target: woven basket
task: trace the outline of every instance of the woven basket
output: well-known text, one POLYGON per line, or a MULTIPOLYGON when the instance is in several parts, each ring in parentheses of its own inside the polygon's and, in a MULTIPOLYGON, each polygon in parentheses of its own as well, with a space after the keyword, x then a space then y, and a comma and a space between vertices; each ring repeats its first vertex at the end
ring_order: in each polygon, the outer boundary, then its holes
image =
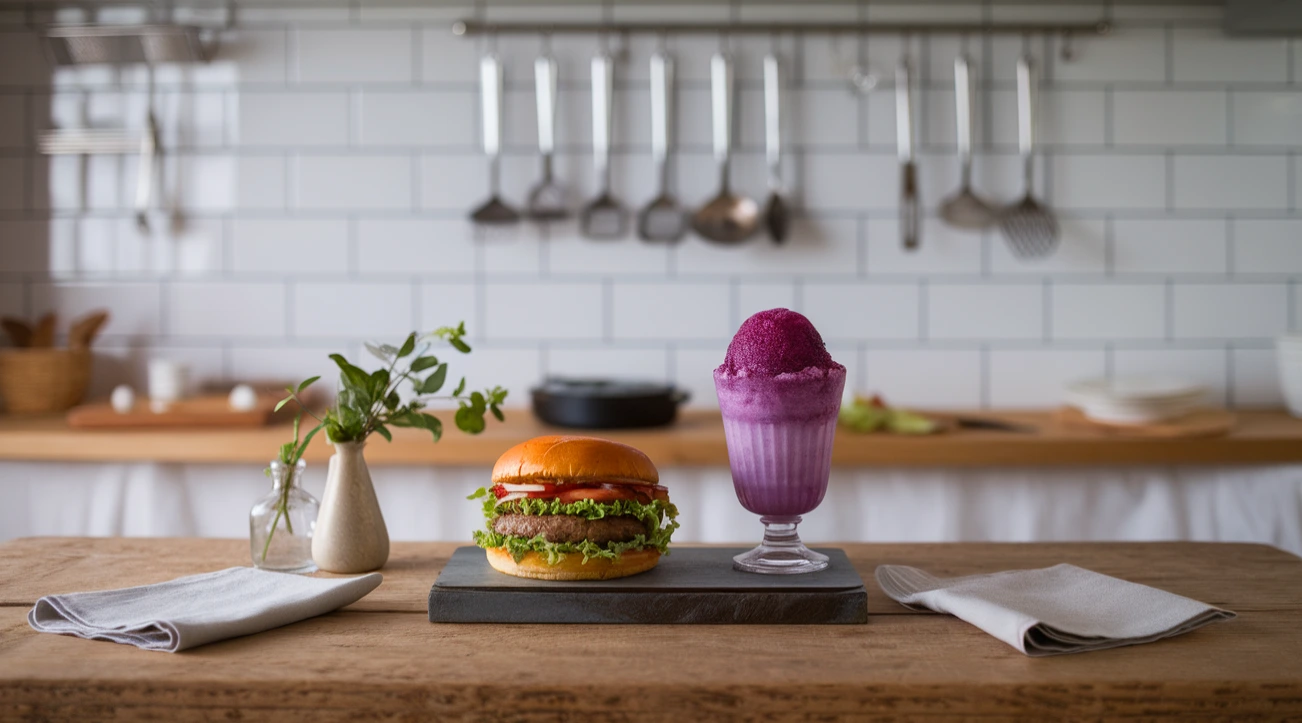
POLYGON ((45 413, 66 411, 80 402, 86 393, 90 378, 92 356, 90 350, 80 349, 27 348, 0 351, 0 392, 9 413, 45 413))

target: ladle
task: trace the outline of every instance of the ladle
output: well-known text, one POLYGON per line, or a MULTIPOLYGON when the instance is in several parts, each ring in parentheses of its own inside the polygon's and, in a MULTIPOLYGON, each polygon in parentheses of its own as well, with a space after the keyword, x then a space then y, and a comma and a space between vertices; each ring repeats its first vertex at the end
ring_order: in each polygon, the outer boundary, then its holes
POLYGON ((732 137, 733 74, 730 59, 722 53, 714 54, 711 64, 713 136, 714 154, 719 167, 720 187, 718 194, 694 215, 692 225, 694 230, 705 239, 720 243, 732 244, 747 240, 757 229, 759 224, 759 209, 756 203, 748 197, 732 194, 729 183, 732 137))
POLYGON ((490 53, 482 57, 480 65, 481 97, 481 112, 483 120, 483 148, 489 164, 489 199, 471 213, 471 218, 477 224, 497 225, 514 223, 520 221, 520 214, 500 198, 500 157, 502 120, 501 116, 503 76, 501 61, 496 55, 490 53))
POLYGON ((998 214, 988 203, 974 193, 971 187, 972 155, 972 108, 971 99, 972 83, 969 63, 965 56, 961 55, 954 60, 956 125, 957 133, 956 145, 960 168, 960 188, 952 195, 943 201, 940 210, 941 217, 949 226, 969 230, 982 230, 988 228, 996 222, 998 214))

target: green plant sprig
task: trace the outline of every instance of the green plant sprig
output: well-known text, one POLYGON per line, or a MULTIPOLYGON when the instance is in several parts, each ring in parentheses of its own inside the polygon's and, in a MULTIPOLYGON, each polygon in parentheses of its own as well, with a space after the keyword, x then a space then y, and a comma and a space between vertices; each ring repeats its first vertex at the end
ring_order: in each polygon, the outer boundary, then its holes
POLYGON ((340 390, 334 405, 320 418, 307 409, 300 396, 318 377, 307 379, 295 388, 286 388, 289 395, 278 403, 277 410, 293 400, 318 421, 317 430, 323 428, 331 442, 362 442, 374 433, 392 441, 391 427, 408 427, 428 430, 436 442, 442 437, 442 421, 424 410, 430 401, 456 401, 458 406, 453 421, 459 429, 470 434, 478 434, 486 428, 485 414, 490 413, 501 422, 505 419, 501 406, 509 392, 498 386, 465 394, 466 381, 463 376, 450 395, 439 395, 447 380, 448 364, 431 355, 426 355, 431 340, 443 340, 460 353, 469 354, 472 348, 465 342, 466 329, 463 321, 455 327, 441 327, 422 337, 413 331, 400 346, 366 344, 366 348, 388 366, 368 373, 339 354, 329 355, 340 369, 340 390), (414 398, 404 404, 397 389, 405 381, 411 382, 414 398))
MULTIPOLYGON (((273 536, 281 518, 285 519, 288 534, 293 534, 292 521, 288 511, 288 504, 294 470, 311 440, 322 427, 319 425, 308 432, 305 438, 300 442, 299 438, 302 415, 301 411, 295 417, 293 425, 293 440, 280 446, 276 459, 286 468, 286 478, 279 491, 276 507, 276 515, 273 521, 261 554, 261 560, 265 562, 273 536)), ((316 379, 315 377, 300 384, 300 390, 316 379)), ((263 471, 268 477, 272 476, 272 470, 269 466, 263 471)))

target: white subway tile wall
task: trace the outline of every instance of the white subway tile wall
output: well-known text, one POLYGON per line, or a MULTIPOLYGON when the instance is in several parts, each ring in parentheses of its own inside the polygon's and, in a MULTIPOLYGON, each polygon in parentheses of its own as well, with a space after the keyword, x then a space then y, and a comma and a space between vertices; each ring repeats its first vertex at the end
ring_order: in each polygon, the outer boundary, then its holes
MULTIPOLYGON (((50 68, 33 33, 0 15, 0 311, 29 316, 55 309, 65 318, 102 305, 113 312, 94 389, 139 379, 150 354, 182 357, 215 381, 329 374, 328 352, 360 353, 362 342, 466 320, 476 349, 463 365, 473 385, 505 383, 519 404, 543 374, 630 375, 676 382, 704 406, 715 404, 711 375, 736 327, 755 310, 785 305, 810 315, 850 373, 850 391, 880 391, 893 402, 928 407, 1039 407, 1057 404, 1062 383, 1082 376, 1167 371, 1206 383, 1217 401, 1242 407, 1279 404, 1272 336, 1302 325, 1302 40, 1224 38, 1210 8, 961 4, 868 6, 873 20, 1090 19, 1112 12, 1118 27, 1106 38, 1073 37, 1074 60, 1060 58, 1061 38, 914 36, 907 47, 916 67, 922 249, 903 251, 897 227, 898 182, 891 68, 904 49, 901 38, 785 34, 737 39, 738 129, 733 187, 765 196, 760 58, 775 46, 787 62, 785 181, 798 211, 790 241, 720 248, 690 234, 679 244, 586 240, 575 221, 477 230, 465 215, 488 196, 488 167, 479 152, 477 61, 486 41, 451 36, 446 25, 477 6, 270 5, 238 1, 237 22, 207 67, 158 69, 153 81, 139 69, 50 68), (941 225, 936 209, 955 186, 952 60, 961 51, 973 60, 977 83, 975 185, 986 198, 1007 203, 1022 192, 1012 65, 1025 48, 1039 61, 1042 94, 1035 190, 1058 212, 1064 239, 1056 256, 1034 261, 1012 255, 998 232, 961 232, 941 225), (36 138, 49 127, 140 127, 152 98, 165 150, 149 233, 137 230, 132 209, 137 165, 133 157, 44 157, 36 138), (846 65, 857 56, 882 78, 877 90, 857 94, 846 80, 846 65)), ((710 146, 708 62, 717 38, 666 37, 679 77, 671 189, 688 206, 714 195, 718 177, 710 146)), ((617 197, 633 213, 657 192, 649 151, 647 60, 659 39, 636 35, 609 39, 619 56, 612 184, 617 197)), ((556 170, 575 208, 594 195, 587 63, 600 38, 565 34, 551 39, 561 67, 556 170)), ((521 205, 539 175, 531 66, 542 39, 528 35, 496 39, 508 71, 502 189, 510 202, 521 205)), ((740 16, 763 21, 854 20, 859 10, 839 3, 743 4, 740 16)), ((725 20, 735 12, 724 2, 672 7, 618 3, 612 11, 621 19, 725 20)), ((533 6, 478 3, 487 18, 600 20, 600 4, 533 6)))

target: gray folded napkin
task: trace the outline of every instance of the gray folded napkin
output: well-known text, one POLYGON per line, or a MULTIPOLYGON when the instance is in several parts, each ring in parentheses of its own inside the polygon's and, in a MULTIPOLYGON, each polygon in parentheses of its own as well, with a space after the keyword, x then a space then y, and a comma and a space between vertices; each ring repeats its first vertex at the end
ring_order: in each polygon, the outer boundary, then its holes
POLYGON ((374 573, 352 578, 328 579, 272 572, 242 566, 156 584, 113 590, 52 595, 40 598, 27 617, 34 630, 134 645, 142 649, 176 652, 224 639, 260 632, 330 612, 361 599, 381 583, 382 575, 374 573))
POLYGON ((1066 564, 1041 569, 1012 571, 953 578, 938 578, 914 567, 891 565, 878 566, 875 576, 886 595, 912 609, 927 609, 957 616, 1031 657, 1091 651, 1150 642, 1188 632, 1212 622, 1233 619, 1235 614, 1185 597, 1066 564))

